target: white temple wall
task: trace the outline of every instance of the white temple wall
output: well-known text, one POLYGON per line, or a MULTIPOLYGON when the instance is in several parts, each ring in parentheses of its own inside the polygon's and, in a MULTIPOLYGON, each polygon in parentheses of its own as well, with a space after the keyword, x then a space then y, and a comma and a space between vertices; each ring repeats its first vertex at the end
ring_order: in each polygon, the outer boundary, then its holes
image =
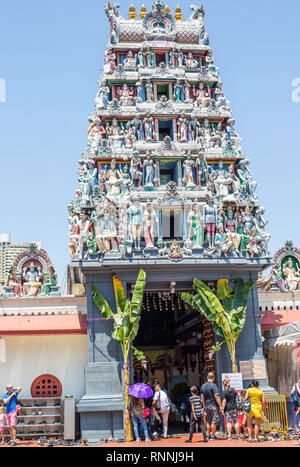
POLYGON ((0 397, 4 394, 6 385, 10 384, 22 387, 22 392, 20 398, 32 397, 30 391, 32 382, 39 376, 43 374, 51 374, 59 379, 63 388, 63 396, 68 395, 75 396, 77 401, 81 398, 84 393, 84 368, 87 363, 87 336, 83 335, 78 336, 74 335, 63 335, 61 336, 11 336, 3 338, 5 342, 5 363, 0 358, 0 397))

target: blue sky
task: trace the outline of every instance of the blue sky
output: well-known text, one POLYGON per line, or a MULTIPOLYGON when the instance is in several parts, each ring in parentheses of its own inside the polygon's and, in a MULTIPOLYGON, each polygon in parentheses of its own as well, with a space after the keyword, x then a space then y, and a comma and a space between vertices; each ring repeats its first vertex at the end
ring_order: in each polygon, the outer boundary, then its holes
MULTIPOLYGON (((0 156, 1 160, 0 183, 0 233, 10 233, 13 240, 17 242, 40 240, 52 259, 62 282, 69 259, 67 244, 67 204, 73 197, 77 179, 77 163, 85 147, 89 113, 93 110, 98 78, 103 65, 104 52, 108 39, 109 25, 103 9, 105 1, 53 0, 17 0, 2 4, 0 24, 0 78, 6 82, 6 103, 0 103, 0 156)), ((300 219, 298 206, 300 165, 299 148, 299 128, 300 104, 292 101, 292 81, 300 76, 299 37, 300 0, 254 0, 247 2, 240 0, 207 0, 204 4, 206 11, 206 26, 227 97, 230 101, 238 130, 243 139, 243 150, 251 160, 251 169, 257 182, 260 201, 267 209, 266 215, 269 221, 268 231, 272 234, 271 249, 273 253, 290 237, 300 248, 300 219)), ((121 1, 120 13, 126 17, 131 1, 121 1)), ((185 17, 190 14, 189 5, 192 1, 180 3, 185 17)), ((178 2, 167 1, 173 14, 178 2)), ((134 4, 139 13, 143 1, 134 4)), ((152 2, 144 1, 147 8, 151 7, 152 2)))

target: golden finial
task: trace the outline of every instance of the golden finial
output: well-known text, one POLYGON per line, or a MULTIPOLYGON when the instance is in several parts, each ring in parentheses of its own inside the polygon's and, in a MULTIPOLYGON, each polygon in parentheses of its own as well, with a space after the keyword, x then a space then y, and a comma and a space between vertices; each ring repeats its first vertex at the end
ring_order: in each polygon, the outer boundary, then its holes
POLYGON ((170 9, 167 4, 164 11, 167 13, 170 13, 170 9))
POLYGON ((180 5, 177 5, 177 9, 176 7, 174 18, 177 20, 175 21, 182 21, 183 17, 182 11, 180 7, 178 6, 180 5))
POLYGON ((130 20, 135 20, 137 17, 136 10, 134 6, 132 5, 134 4, 132 4, 129 9, 129 13, 128 16, 130 20))
POLYGON ((141 10, 140 16, 141 20, 143 20, 147 13, 147 9, 143 3, 143 7, 142 5, 141 10))

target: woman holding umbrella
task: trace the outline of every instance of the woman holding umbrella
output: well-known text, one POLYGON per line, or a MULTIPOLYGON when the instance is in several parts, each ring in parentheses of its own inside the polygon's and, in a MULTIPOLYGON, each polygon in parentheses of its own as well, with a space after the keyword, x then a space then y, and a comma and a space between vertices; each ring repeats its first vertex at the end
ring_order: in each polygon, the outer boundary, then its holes
POLYGON ((130 401, 128 405, 128 409, 131 415, 132 422, 133 426, 134 435, 137 443, 141 441, 138 430, 138 423, 140 422, 142 429, 144 432, 146 442, 150 442, 147 426, 145 418, 145 404, 143 400, 153 396, 153 392, 150 386, 141 383, 137 383, 130 387, 128 391, 130 397, 130 401))

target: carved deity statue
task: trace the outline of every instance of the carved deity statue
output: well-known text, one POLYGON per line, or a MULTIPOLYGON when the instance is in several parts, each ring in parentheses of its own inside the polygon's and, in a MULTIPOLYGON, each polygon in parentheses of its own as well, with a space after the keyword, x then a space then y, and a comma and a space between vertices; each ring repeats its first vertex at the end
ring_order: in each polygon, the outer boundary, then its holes
POLYGON ((190 155, 188 155, 186 160, 184 161, 183 166, 184 170, 183 183, 184 184, 186 188, 190 188, 195 187, 194 177, 193 172, 193 168, 195 167, 195 163, 190 155))
POLYGON ((42 285, 41 279, 42 277, 42 272, 40 266, 36 268, 34 263, 32 262, 27 270, 24 270, 22 275, 24 280, 23 289, 26 295, 31 296, 36 296, 40 289, 42 285))
POLYGON ((152 159, 151 160, 151 155, 149 152, 146 154, 146 158, 143 163, 143 167, 145 171, 144 180, 144 186, 147 187, 153 187, 155 182, 156 182, 155 176, 156 170, 156 165, 152 159))

